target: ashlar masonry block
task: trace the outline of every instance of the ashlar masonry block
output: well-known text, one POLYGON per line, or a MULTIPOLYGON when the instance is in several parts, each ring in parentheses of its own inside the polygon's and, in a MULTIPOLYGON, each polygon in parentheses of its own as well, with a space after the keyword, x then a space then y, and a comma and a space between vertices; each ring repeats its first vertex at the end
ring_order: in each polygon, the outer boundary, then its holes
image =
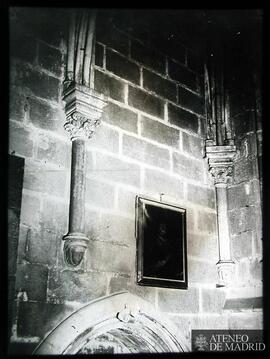
POLYGON ((88 225, 89 231, 89 238, 96 241, 109 242, 117 244, 122 244, 135 246, 135 240, 134 235, 135 225, 134 220, 120 216, 115 214, 103 213, 101 212, 98 218, 94 217, 94 221, 88 225))
POLYGON ((202 288, 202 309, 204 312, 213 313, 218 313, 222 314, 223 309, 225 304, 226 292, 220 288, 212 289, 206 289, 202 288))
POLYGON ((158 309, 164 312, 177 313, 195 313, 199 311, 199 292, 198 288, 191 287, 187 290, 183 291, 172 289, 169 292, 168 290, 159 288, 158 291, 158 309))
POLYGON ((124 83, 119 80, 100 71, 96 70, 95 73, 94 86, 97 91, 104 94, 106 96, 118 101, 123 102, 124 102, 124 83))
MULTIPOLYGON (((46 334, 57 326, 57 325, 74 311, 74 308, 63 304, 43 303, 39 302, 20 302, 19 306, 18 319, 18 324, 17 329, 19 337, 37 337, 43 338, 46 334)), ((35 343, 35 347, 38 345, 35 343)))
POLYGON ((128 101, 129 105, 139 110, 150 114, 151 115, 158 117, 162 119, 164 118, 164 101, 163 101, 157 97, 152 95, 147 92, 137 88, 130 86, 129 87, 129 94, 128 101))
POLYGON ((38 128, 55 131, 59 130, 63 125, 65 119, 64 115, 64 111, 60 110, 61 109, 52 108, 47 102, 38 100, 30 97, 29 100, 29 114, 30 120, 33 125, 38 128))
POLYGON ((126 58, 108 49, 107 48, 106 55, 106 69, 111 72, 112 72, 118 76, 135 84, 139 84, 140 82, 140 71, 139 66, 126 58))
POLYGON ((188 157, 174 151, 173 156, 173 171, 181 176, 203 182, 204 180, 204 165, 203 161, 194 160, 194 159, 188 157))
POLYGON ((130 186, 139 187, 140 185, 140 167, 136 164, 105 154, 96 152, 96 160, 94 168, 88 168, 89 173, 97 178, 101 178, 105 180, 128 185, 130 186))
POLYGON ((170 60, 169 63, 169 75, 172 79, 180 82, 181 83, 194 90, 196 90, 197 87, 196 74, 185 67, 181 65, 174 61, 170 60))
POLYGON ((116 273, 129 274, 134 271, 135 263, 135 247, 129 247, 121 245, 122 246, 108 242, 90 241, 89 245, 89 249, 87 253, 86 265, 88 269, 108 272, 112 272, 116 273))
POLYGON ((142 131, 141 129, 142 136, 172 147, 177 148, 179 147, 179 130, 176 129, 168 126, 160 122, 152 120, 151 119, 144 116, 142 118, 142 131))
POLYGON ((108 103, 108 104, 105 108, 102 116, 102 120, 120 128, 127 131, 137 133, 138 131, 138 118, 137 113, 134 112, 126 108, 121 107, 113 103, 108 103))
POLYGON ((170 165, 169 163, 170 157, 168 149, 162 148, 149 142, 124 134, 123 137, 123 154, 128 157, 133 158, 139 161, 159 167, 166 169, 169 169, 170 165))
POLYGON ((151 48, 147 47, 136 41, 131 41, 131 57, 137 61, 158 72, 162 74, 165 74, 165 57, 153 48, 151 48))
POLYGON ((49 287, 48 296, 49 300, 54 301, 58 301, 59 303, 63 303, 66 301, 75 301, 83 303, 89 302, 91 300, 99 297, 105 295, 107 285, 106 274, 93 271, 94 272, 75 272, 71 270, 66 269, 62 271, 58 271, 55 269, 50 272, 49 287))
POLYGON ((205 260, 201 260, 198 256, 198 259, 188 257, 188 268, 189 282, 192 283, 207 283, 212 284, 217 282, 216 260, 218 258, 214 257, 212 257, 208 259, 212 261, 210 262, 209 262, 205 260))
POLYGON ((146 90, 152 91, 156 93, 158 95, 174 102, 176 102, 176 83, 173 82, 163 78, 161 76, 157 75, 156 74, 145 69, 143 71, 143 85, 146 90))
POLYGON ((17 268, 16 283, 16 290, 24 291, 28 300, 41 301, 46 301, 47 289, 48 269, 45 265, 28 263, 26 264, 18 264, 17 268))
POLYGON ((192 131, 195 133, 198 133, 199 127, 198 121, 198 117, 194 114, 172 104, 168 104, 168 115, 169 121, 170 123, 180 127, 181 128, 192 131))
POLYGON ((33 140, 32 140, 30 131, 19 125, 15 122, 14 121, 10 121, 9 126, 9 151, 24 157, 32 157, 33 153, 33 144, 34 146, 33 140))
POLYGON ((165 198, 168 197, 172 199, 170 200, 177 201, 183 199, 183 183, 177 178, 171 176, 171 178, 167 175, 155 170, 145 169, 144 184, 144 190, 148 193, 160 196, 159 195, 160 193, 164 193, 165 198))
POLYGON ((114 206, 114 186, 98 180, 91 179, 87 179, 86 182, 86 204, 103 208, 113 208, 114 206))

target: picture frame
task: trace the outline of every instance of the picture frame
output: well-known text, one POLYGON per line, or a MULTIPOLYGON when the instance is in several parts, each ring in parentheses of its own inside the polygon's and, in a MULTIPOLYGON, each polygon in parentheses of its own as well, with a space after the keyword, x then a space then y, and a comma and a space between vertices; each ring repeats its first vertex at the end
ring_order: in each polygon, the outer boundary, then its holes
POLYGON ((137 285, 163 287, 184 289, 188 289, 187 257, 186 219, 186 209, 180 207, 175 205, 139 196, 136 196, 136 236, 137 256, 136 260, 137 264, 137 285))

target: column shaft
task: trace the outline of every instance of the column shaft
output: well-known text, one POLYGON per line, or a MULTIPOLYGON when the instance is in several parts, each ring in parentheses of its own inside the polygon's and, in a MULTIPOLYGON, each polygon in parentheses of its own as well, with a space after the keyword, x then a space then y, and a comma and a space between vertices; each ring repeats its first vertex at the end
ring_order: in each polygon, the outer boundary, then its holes
POLYGON ((86 181, 85 174, 86 170, 85 157, 86 157, 85 150, 85 139, 77 139, 72 142, 72 152, 71 175, 70 202, 69 223, 69 234, 84 234, 85 230, 85 189, 86 181))
POLYGON ((215 184, 216 191, 217 205, 217 217, 218 227, 219 249, 219 260, 231 260, 230 245, 230 239, 229 228, 228 215, 227 186, 225 183, 215 184))

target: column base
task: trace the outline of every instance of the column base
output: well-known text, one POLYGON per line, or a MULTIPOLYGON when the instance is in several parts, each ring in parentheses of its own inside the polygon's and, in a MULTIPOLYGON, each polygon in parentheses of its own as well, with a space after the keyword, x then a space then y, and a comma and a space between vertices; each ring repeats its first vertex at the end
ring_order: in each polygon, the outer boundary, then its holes
POLYGON ((235 267, 234 268, 235 264, 232 260, 219 260, 219 262, 217 262, 218 278, 219 280, 217 284, 217 287, 227 287, 231 286, 233 279, 235 267))
POLYGON ((68 233, 67 235, 63 237, 63 240, 65 240, 64 247, 64 254, 65 262, 69 265, 73 266, 74 267, 79 265, 83 259, 85 251, 86 251, 88 242, 90 240, 82 233, 68 233))

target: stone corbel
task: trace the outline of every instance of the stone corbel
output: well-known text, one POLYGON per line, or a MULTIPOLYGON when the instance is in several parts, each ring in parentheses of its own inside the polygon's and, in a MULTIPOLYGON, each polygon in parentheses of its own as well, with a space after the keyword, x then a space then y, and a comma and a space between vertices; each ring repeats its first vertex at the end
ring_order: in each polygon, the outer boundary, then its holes
POLYGON ((227 184, 231 181, 233 174, 233 162, 236 152, 236 147, 233 145, 227 145, 223 146, 219 145, 220 146, 206 146, 206 156, 208 160, 209 171, 212 176, 214 181, 216 194, 217 212, 218 236, 219 260, 217 264, 218 277, 219 279, 218 286, 229 286, 232 280, 234 273, 234 262, 231 257, 230 240, 228 213, 227 184))
POLYGON ((72 141, 80 138, 89 139, 94 135, 96 129, 101 123, 100 119, 103 113, 103 109, 106 105, 106 101, 104 95, 98 93, 92 89, 85 86, 73 83, 66 89, 62 100, 66 102, 65 110, 67 121, 64 125, 65 130, 68 132, 72 141))
POLYGON ((86 156, 85 141, 91 138, 94 134, 96 129, 100 124, 100 120, 103 110, 106 105, 106 101, 104 95, 97 93, 91 86, 90 75, 91 77, 91 65, 95 34, 95 27, 96 11, 90 11, 73 10, 71 14, 69 30, 68 51, 66 71, 66 76, 63 86, 63 100, 65 104, 66 123, 64 125, 65 130, 69 133, 72 144, 71 178, 70 191, 69 222, 69 229, 67 235, 63 236, 64 244, 64 257, 67 264, 73 266, 78 266, 81 262, 88 245, 88 239, 85 233, 85 197, 86 175, 86 156))

